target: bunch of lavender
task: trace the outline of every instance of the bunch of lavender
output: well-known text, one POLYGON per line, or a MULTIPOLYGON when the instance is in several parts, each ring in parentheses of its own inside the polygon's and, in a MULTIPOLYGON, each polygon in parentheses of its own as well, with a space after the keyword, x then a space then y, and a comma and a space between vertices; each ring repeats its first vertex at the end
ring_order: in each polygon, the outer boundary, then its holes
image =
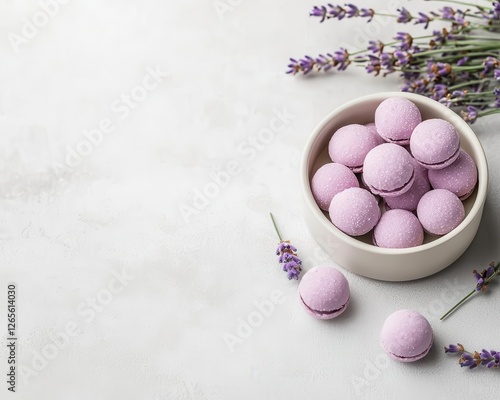
POLYGON ((500 1, 483 0, 481 5, 454 0, 447 1, 467 8, 462 9, 445 6, 437 11, 414 14, 403 7, 397 10, 398 14, 380 13, 370 8, 359 8, 353 4, 315 6, 309 15, 323 22, 329 20, 341 20, 345 18, 364 18, 369 22, 377 16, 393 17, 401 24, 413 23, 427 29, 436 21, 444 21, 449 24, 447 28, 433 30, 431 35, 413 36, 405 32, 397 32, 392 41, 388 43, 377 40, 370 41, 368 48, 352 53, 343 48, 330 53, 320 54, 316 57, 306 56, 299 59, 291 58, 287 74, 307 74, 313 71, 345 70, 352 64, 364 67, 367 73, 382 77, 398 71, 404 82, 401 91, 421 94, 438 101, 460 113, 465 120, 472 124, 479 117, 500 112, 500 1))
POLYGON ((479 354, 477 351, 473 352, 466 351, 461 344, 454 345, 452 344, 445 348, 445 353, 457 353, 461 356, 458 362, 461 367, 468 367, 469 369, 473 369, 480 365, 485 366, 488 368, 500 368, 500 352, 493 350, 488 351, 484 349, 479 354))
POLYGON ((302 270, 301 266, 302 264, 301 260, 297 256, 297 249, 287 240, 283 240, 276 225, 273 215, 270 212, 270 216, 277 234, 280 241, 277 248, 276 253, 279 257, 279 263, 283 264, 283 271, 287 272, 287 275, 289 280, 293 279, 298 280, 299 275, 302 270))
POLYGON ((473 270, 473 274, 476 280, 476 284, 475 288, 460 301, 450 310, 444 315, 439 320, 443 320, 446 318, 464 303, 473 295, 479 292, 484 292, 488 289, 488 284, 496 277, 500 275, 500 263, 495 264, 491 262, 486 270, 485 268, 480 274, 477 270, 473 270))

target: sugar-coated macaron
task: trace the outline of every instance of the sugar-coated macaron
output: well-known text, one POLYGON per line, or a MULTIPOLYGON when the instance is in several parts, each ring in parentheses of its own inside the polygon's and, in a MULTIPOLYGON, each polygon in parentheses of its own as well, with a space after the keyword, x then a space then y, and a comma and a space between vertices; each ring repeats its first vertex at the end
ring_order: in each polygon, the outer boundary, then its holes
POLYGON ((381 102, 375 112, 375 123, 377 131, 385 141, 402 145, 408 144, 411 136, 414 129, 422 120, 421 114, 417 106, 412 102, 402 97, 391 97, 381 102))
POLYGON ((401 195, 393 197, 386 197, 385 200, 386 209, 402 209, 410 211, 413 211, 417 209, 418 203, 423 195, 431 189, 428 177, 428 170, 413 160, 415 176, 415 179, 413 184, 409 190, 401 195))
POLYGON ((366 156, 363 169, 363 180, 373 193, 385 197, 399 196, 410 189, 415 179, 414 167, 411 155, 401 146, 391 143, 386 143, 373 148, 366 156))
POLYGON ((433 333, 432 328, 427 319, 418 312, 406 309, 397 311, 387 317, 383 325, 381 333, 381 345, 391 358, 401 362, 412 362, 421 359, 427 355, 433 343, 433 333))
POLYGON ((349 188, 337 194, 332 200, 329 209, 330 218, 333 224, 339 229, 345 233, 352 236, 358 236, 363 235, 371 231, 378 221, 380 217, 380 210, 378 203, 373 194, 366 190, 361 188, 349 188))
POLYGON ((382 144, 387 142, 381 137, 376 128, 375 123, 367 123, 369 124, 365 124, 365 125, 375 137, 378 144, 382 144))
POLYGON ((375 227, 373 235, 373 241, 374 245, 385 248, 406 248, 413 247, 423 244, 424 234, 422 226, 417 217, 410 211, 398 209, 394 209, 386 212, 382 215, 378 223, 375 227))
POLYGON ((457 159, 448 167, 438 170, 429 170, 429 180, 433 188, 446 189, 458 196, 460 200, 464 200, 472 194, 477 183, 478 176, 477 167, 471 156, 463 150, 460 150, 460 153, 457 159))
POLYGON ((359 183, 355 174, 347 167, 338 163, 329 163, 320 167, 313 176, 311 183, 311 190, 314 198, 319 207, 323 210, 328 211, 331 201, 335 195, 344 190, 351 187, 359 187, 359 183))
POLYGON ((300 300, 308 313, 319 319, 331 319, 337 317, 345 311, 350 301, 350 296, 349 283, 343 274, 336 268, 329 266, 317 266, 306 272, 299 283, 298 291, 300 296, 300 300))
POLYGON ((423 166, 429 169, 441 169, 450 165, 456 160, 459 155, 460 149, 460 137, 452 124, 442 119, 427 119, 416 126, 411 136, 410 143, 411 152, 414 158, 423 166))
POLYGON ((465 212, 463 204, 457 196, 451 192, 445 189, 434 189, 423 195, 417 207, 417 216, 426 232, 436 235, 444 235, 450 232, 460 224, 465 219, 465 212))
POLYGON ((345 165, 356 173, 362 172, 363 164, 366 155, 370 150, 378 145, 377 139, 367 127, 357 124, 351 124, 339 128, 333 135, 329 143, 328 152, 332 161, 345 165))

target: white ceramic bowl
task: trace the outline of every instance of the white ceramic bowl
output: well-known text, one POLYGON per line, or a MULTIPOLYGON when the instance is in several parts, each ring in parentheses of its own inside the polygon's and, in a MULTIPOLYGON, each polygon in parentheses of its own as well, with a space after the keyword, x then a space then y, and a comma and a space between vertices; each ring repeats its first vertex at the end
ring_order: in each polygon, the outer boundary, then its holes
POLYGON ((455 113, 440 103, 420 95, 396 92, 385 92, 359 98, 349 102, 333 111, 315 128, 304 149, 300 168, 302 193, 304 202, 304 219, 313 237, 335 262, 352 272, 375 279, 390 281, 404 281, 422 278, 438 272, 451 264, 463 254, 476 235, 482 216, 488 186, 488 168, 484 152, 480 143, 470 126, 455 113), (365 124, 373 122, 375 109, 384 99, 394 96, 404 97, 415 103, 420 110, 423 119, 442 118, 453 124, 460 135, 461 147, 475 160, 478 170, 478 184, 473 194, 464 202, 466 217, 460 225, 447 235, 437 237, 426 234, 426 239, 423 245, 406 249, 394 249, 380 248, 371 244, 371 232, 364 236, 356 238, 348 236, 334 226, 329 219, 328 214, 318 207, 311 192, 310 183, 312 177, 319 167, 330 161, 327 149, 330 138, 336 130, 342 126, 353 123, 365 124))

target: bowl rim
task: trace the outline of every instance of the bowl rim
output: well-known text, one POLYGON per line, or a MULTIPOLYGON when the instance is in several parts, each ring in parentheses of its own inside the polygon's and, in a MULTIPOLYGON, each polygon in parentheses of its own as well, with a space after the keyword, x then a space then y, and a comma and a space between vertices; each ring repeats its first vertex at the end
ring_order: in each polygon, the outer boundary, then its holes
POLYGON ((470 126, 452 110, 436 101, 418 94, 403 92, 381 92, 363 96, 351 100, 334 109, 314 128, 303 150, 300 167, 300 178, 302 190, 306 204, 311 210, 317 220, 330 232, 348 244, 360 250, 386 255, 402 255, 418 253, 434 248, 446 242, 461 233, 482 209, 486 199, 488 182, 488 165, 484 150, 478 138, 470 126), (468 138, 470 145, 479 156, 476 161, 478 173, 477 195, 473 205, 466 217, 454 230, 430 242, 410 248, 383 248, 368 244, 346 234, 332 224, 317 205, 311 191, 309 175, 311 151, 323 130, 330 122, 334 118, 354 106, 367 102, 382 101, 389 97, 403 97, 418 104, 423 104, 431 108, 437 109, 444 119, 451 122, 460 133, 468 138))

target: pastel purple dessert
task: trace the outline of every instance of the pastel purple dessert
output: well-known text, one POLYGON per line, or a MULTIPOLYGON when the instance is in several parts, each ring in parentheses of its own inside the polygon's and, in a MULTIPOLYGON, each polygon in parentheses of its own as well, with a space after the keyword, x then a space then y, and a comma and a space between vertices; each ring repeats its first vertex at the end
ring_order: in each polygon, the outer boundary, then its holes
POLYGON ((426 232, 436 235, 444 235, 450 232, 460 224, 465 219, 465 212, 463 204, 457 196, 451 192, 445 189, 435 189, 424 194, 419 203, 417 209, 417 216, 426 232))
POLYGON ((345 233, 352 236, 359 236, 368 233, 377 223, 380 217, 380 211, 377 200, 369 191, 361 188, 350 188, 338 193, 332 200, 329 209, 330 218, 333 224, 339 229, 345 233))
POLYGON ((330 266, 317 266, 306 272, 299 283, 298 292, 302 303, 308 313, 319 319, 331 319, 337 317, 345 311, 350 301, 350 296, 349 283, 343 274, 335 268, 330 266))
POLYGON ((424 235, 423 229, 417 217, 410 211, 398 209, 394 209, 386 212, 382 215, 374 230, 373 237, 373 241, 374 245, 385 248, 406 248, 418 246, 423 243, 424 235))
POLYGON ((438 170, 429 170, 429 180, 433 188, 438 189, 446 189, 458 196, 460 200, 464 200, 472 194, 477 183, 478 175, 476 164, 470 155, 463 150, 460 150, 460 153, 457 159, 448 167, 438 170))
POLYGON ((373 193, 385 197, 391 197, 398 196, 408 191, 413 184, 415 178, 414 167, 411 155, 402 147, 398 145, 390 143, 386 143, 378 146, 371 150, 366 156, 363 169, 363 179, 365 183, 373 193))
POLYGON ((423 195, 431 189, 428 177, 428 170, 423 167, 414 160, 413 163, 414 165, 415 179, 413 184, 409 190, 401 195, 393 197, 386 197, 385 200, 386 209, 401 209, 411 211, 417 210, 418 203, 423 195))
POLYGON ((433 343, 433 331, 427 319, 418 312, 406 309, 397 311, 387 317, 383 325, 381 333, 381 345, 391 358, 401 362, 412 362, 421 359, 427 355, 433 343))
POLYGON ((362 172, 364 159, 367 153, 379 144, 376 138, 367 127, 357 124, 351 124, 342 127, 337 130, 330 140, 328 150, 330 158, 335 162, 342 164, 346 166, 356 173, 362 172))
POLYGON ((460 151, 460 139, 458 134, 452 124, 447 121, 440 119, 429 119, 420 123, 414 130, 411 136, 410 143, 411 152, 414 158, 423 166, 428 169, 441 169, 450 165, 458 158, 460 151))
POLYGON ((381 137, 376 128, 375 123, 367 123, 369 124, 365 124, 365 125, 375 137, 378 144, 382 144, 387 142, 381 137))
POLYGON ((314 198, 319 207, 323 210, 328 211, 331 201, 335 195, 344 190, 351 187, 360 187, 356 175, 347 167, 338 163, 328 163, 319 168, 314 175, 311 181, 311 190, 314 198))
POLYGON ((421 114, 418 108, 415 104, 403 97, 391 97, 381 102, 375 112, 375 122, 376 128, 379 134, 385 141, 397 144, 404 145, 409 144, 411 135, 414 129, 422 120, 421 114))

